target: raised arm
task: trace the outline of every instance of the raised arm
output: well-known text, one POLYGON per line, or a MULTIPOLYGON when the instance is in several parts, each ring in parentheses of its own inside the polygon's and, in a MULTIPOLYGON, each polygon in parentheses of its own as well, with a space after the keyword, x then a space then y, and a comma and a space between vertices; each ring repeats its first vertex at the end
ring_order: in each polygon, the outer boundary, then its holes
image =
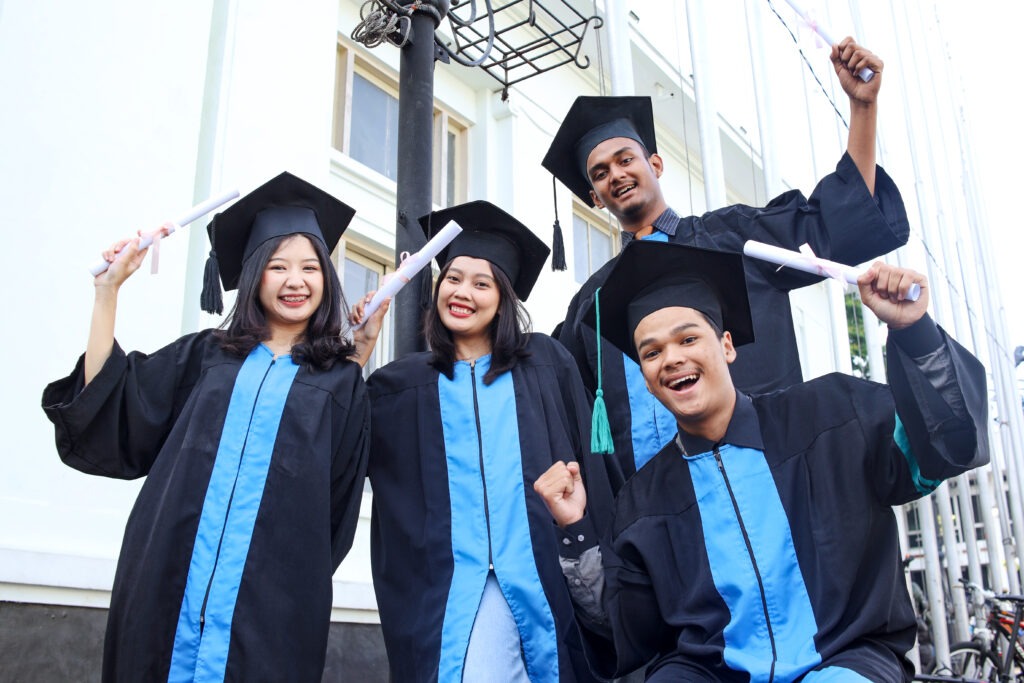
POLYGON ((540 495, 557 525, 562 528, 577 522, 584 517, 586 506, 586 493, 578 462, 556 462, 534 483, 534 490, 540 495))
POLYGON ((364 324, 364 325, 353 333, 353 341, 356 348, 356 354, 352 357, 361 367, 365 367, 376 346, 383 323, 383 317, 387 312, 391 302, 390 298, 385 299, 377 310, 368 319, 365 315, 365 308, 370 302, 376 290, 369 292, 353 306, 349 319, 352 325, 364 324))
POLYGON ((861 174, 869 191, 873 195, 875 191, 875 176, 876 156, 875 149, 877 122, 877 99, 882 80, 883 62, 873 53, 859 45, 849 36, 832 48, 831 59, 840 83, 850 100, 850 120, 847 150, 861 174), (875 72, 875 76, 868 82, 862 81, 857 75, 865 66, 875 72))
MULTIPOLYGON (((118 290, 125 280, 139 268, 148 250, 139 248, 139 237, 119 241, 101 254, 110 265, 107 270, 94 278, 95 295, 94 305, 84 364, 84 382, 87 386, 99 372, 110 356, 113 348, 118 290)), ((167 228, 163 227, 163 237, 167 234, 167 228)))
POLYGON ((926 276, 910 269, 901 268, 880 262, 876 262, 857 279, 862 301, 876 316, 892 330, 900 330, 909 327, 921 319, 926 314, 929 298, 929 289, 926 276), (920 285, 920 297, 915 301, 906 300, 906 297, 911 287, 915 283, 920 285))
MULTIPOLYGON (((988 462, 987 431, 987 394, 985 369, 976 358, 952 339, 927 316, 928 284, 924 276, 911 270, 875 263, 859 280, 862 299, 881 321, 889 326, 887 365, 892 404, 885 400, 888 410, 895 408, 895 427, 885 424, 872 470, 879 499, 889 505, 902 504, 933 491, 942 481, 988 462), (917 301, 907 301, 906 295, 912 283, 920 284, 921 294, 917 301)), ((892 420, 891 413, 875 417, 892 420)), ((872 407, 863 405, 864 414, 871 412, 872 407)))

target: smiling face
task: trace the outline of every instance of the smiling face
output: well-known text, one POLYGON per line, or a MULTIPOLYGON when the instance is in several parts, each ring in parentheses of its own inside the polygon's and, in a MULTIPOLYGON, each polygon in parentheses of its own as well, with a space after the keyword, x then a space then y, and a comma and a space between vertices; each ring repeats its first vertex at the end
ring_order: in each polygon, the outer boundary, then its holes
POLYGON ((660 188, 659 179, 663 170, 662 159, 655 153, 648 158, 640 143, 629 138, 620 137, 606 140, 598 144, 590 153, 587 160, 587 174, 592 187, 591 198, 598 208, 606 208, 622 222, 627 229, 648 225, 667 208, 660 188))
POLYGON ((674 414, 681 428, 688 433, 715 441, 723 436, 735 404, 735 392, 728 366, 737 356, 728 331, 720 338, 701 312, 691 308, 669 307, 657 310, 641 320, 634 333, 641 369, 649 391, 674 414))
POLYGON ((455 340, 470 340, 490 342, 490 326, 497 312, 500 299, 500 293, 489 261, 460 255, 452 261, 438 286, 436 305, 442 323, 451 333, 455 340))
POLYGON ((324 288, 324 276, 318 256, 308 237, 298 234, 285 239, 270 258, 263 271, 260 285, 259 300, 271 331, 287 331, 300 334, 304 331, 310 318, 321 304, 324 288))

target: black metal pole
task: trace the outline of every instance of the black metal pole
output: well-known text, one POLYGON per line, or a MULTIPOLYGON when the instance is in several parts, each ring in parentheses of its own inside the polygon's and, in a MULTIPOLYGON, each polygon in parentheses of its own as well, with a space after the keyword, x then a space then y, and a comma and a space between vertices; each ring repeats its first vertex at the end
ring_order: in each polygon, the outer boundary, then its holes
MULTIPOLYGON (((435 56, 434 32, 448 8, 448 0, 421 1, 418 5, 428 5, 412 13, 409 40, 401 50, 399 84, 397 196, 396 201, 396 266, 403 252, 414 253, 425 244, 426 238, 418 223, 420 217, 430 212, 432 207, 433 115, 433 83, 435 56)), ((429 285, 430 269, 425 268, 397 294, 394 306, 395 358, 426 349, 422 334, 423 293, 429 285)), ((405 6, 414 4, 411 0, 404 0, 399 3, 405 6)))

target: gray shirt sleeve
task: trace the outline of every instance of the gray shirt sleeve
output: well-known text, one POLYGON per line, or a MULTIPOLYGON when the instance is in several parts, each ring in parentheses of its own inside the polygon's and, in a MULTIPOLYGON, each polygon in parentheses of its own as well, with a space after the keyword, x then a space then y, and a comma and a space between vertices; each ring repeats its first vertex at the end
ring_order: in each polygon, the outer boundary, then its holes
POLYGON ((587 626, 600 633, 607 634, 611 632, 603 604, 604 574, 601 554, 593 524, 590 518, 586 516, 579 521, 559 530, 560 563, 577 615, 587 622, 587 626))
POLYGON ((602 599, 604 583, 602 560, 599 546, 594 546, 582 552, 578 558, 560 557, 560 562, 568 587, 571 598, 578 610, 593 624, 607 624, 607 616, 604 610, 602 599))

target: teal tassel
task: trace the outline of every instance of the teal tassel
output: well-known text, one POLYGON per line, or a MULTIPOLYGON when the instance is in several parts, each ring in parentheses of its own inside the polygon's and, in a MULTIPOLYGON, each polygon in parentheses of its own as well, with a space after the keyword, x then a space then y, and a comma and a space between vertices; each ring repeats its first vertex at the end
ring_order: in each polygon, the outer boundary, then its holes
POLYGON ((597 387, 592 416, 591 453, 614 454, 614 443, 612 438, 610 425, 607 414, 607 410, 603 396, 602 346, 599 297, 600 287, 595 292, 594 296, 596 319, 597 369, 597 387))
POLYGON ((594 404, 592 418, 591 449, 592 453, 610 454, 614 453, 614 445, 602 389, 598 389, 594 404))

